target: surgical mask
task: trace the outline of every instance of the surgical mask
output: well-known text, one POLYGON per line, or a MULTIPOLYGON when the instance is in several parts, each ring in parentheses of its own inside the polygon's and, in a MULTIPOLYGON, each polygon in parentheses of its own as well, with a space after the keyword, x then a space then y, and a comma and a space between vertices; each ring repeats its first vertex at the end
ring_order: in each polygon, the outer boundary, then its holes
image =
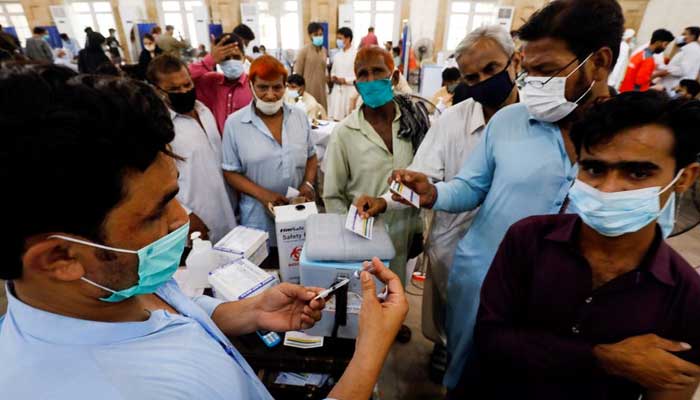
POLYGON ((471 98, 485 106, 494 108, 503 104, 510 94, 515 83, 510 77, 507 70, 508 66, 505 69, 493 76, 472 86, 466 86, 466 96, 471 98))
POLYGON ((682 36, 678 36, 677 38, 676 36, 675 42, 678 46, 682 46, 686 44, 685 42, 685 38, 682 36))
POLYGON ((241 60, 230 59, 222 62, 219 65, 224 75, 227 79, 234 80, 238 79, 242 75, 244 71, 244 66, 241 60))
POLYGON ((314 46, 319 47, 323 45, 323 36, 312 36, 312 42, 314 46))
POLYGON ((171 107, 174 111, 180 114, 185 114, 190 112, 194 109, 196 98, 196 93, 194 87, 188 91, 183 93, 175 92, 168 92, 168 96, 171 107))
POLYGON ((153 44, 151 45, 144 45, 144 47, 147 51, 151 52, 155 51, 156 46, 153 44))
POLYGON ((336 45, 338 49, 344 49, 345 47, 345 45, 344 40, 340 39, 337 39, 336 41, 336 45))
POLYGON ((446 89, 448 93, 453 94, 458 84, 458 82, 454 83, 446 85, 446 89))
POLYGON ((683 171, 681 169, 672 182, 663 188, 658 186, 634 190, 615 192, 602 192, 579 180, 574 183, 569 192, 569 198, 571 202, 573 212, 578 213, 584 223, 602 235, 610 237, 616 237, 638 231, 653 221, 657 219, 665 238, 672 232, 675 221, 675 193, 671 194, 664 207, 660 207, 659 196, 673 186, 680 177, 683 171))
POLYGON ((567 100, 565 95, 566 85, 566 80, 574 73, 584 65, 592 55, 592 53, 578 65, 579 66, 564 77, 533 77, 529 76, 525 78, 525 85, 523 89, 523 101, 532 117, 540 121, 553 123, 559 121, 567 116, 577 108, 579 102, 592 90, 595 80, 591 84, 589 88, 575 101, 571 102, 567 100))
POLYGON ((358 91, 362 97, 364 103, 371 108, 378 108, 390 102, 394 98, 391 79, 388 78, 364 82, 357 81, 356 86, 358 91))
POLYGON ((137 284, 122 290, 114 290, 96 283, 84 277, 80 279, 112 294, 108 297, 99 299, 106 302, 119 302, 137 295, 154 293, 158 288, 171 279, 177 270, 186 242, 189 229, 189 222, 176 230, 137 251, 110 247, 61 235, 53 235, 49 238, 58 238, 64 240, 110 251, 133 254, 137 254, 139 259, 138 268, 139 279, 137 284))
POLYGON ((287 93, 286 94, 288 98, 292 100, 296 100, 299 96, 299 94, 298 90, 294 89, 287 89, 287 93))
POLYGON ((274 102, 269 102, 261 100, 257 95, 251 86, 251 89, 255 98, 255 107, 261 112, 266 115, 273 115, 277 113, 283 105, 284 101, 284 98, 280 98, 280 99, 274 102))
POLYGON ((47 33, 45 36, 44 34, 42 38, 46 41, 49 41, 50 39, 50 37, 47 33))

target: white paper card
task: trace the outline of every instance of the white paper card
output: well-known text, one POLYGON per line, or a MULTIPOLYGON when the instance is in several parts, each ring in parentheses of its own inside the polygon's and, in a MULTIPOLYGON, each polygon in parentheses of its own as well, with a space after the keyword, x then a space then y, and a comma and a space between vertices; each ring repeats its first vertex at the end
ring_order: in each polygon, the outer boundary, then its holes
POLYGON ((289 331, 285 333, 284 344, 285 346, 305 349, 322 347, 324 343, 324 336, 314 336, 308 335, 303 332, 299 331, 289 331))
POLYGON ((359 214, 358 210, 355 205, 351 205, 348 212, 345 225, 346 229, 347 229, 367 239, 372 240, 372 230, 374 222, 374 218, 363 219, 359 214))
POLYGON ((418 195, 412 190, 403 184, 396 181, 392 181, 389 190, 393 193, 397 195, 406 200, 416 208, 420 208, 420 199, 418 195))
POLYGON ((300 196, 300 191, 292 187, 288 187, 286 195, 286 198, 290 200, 300 196))

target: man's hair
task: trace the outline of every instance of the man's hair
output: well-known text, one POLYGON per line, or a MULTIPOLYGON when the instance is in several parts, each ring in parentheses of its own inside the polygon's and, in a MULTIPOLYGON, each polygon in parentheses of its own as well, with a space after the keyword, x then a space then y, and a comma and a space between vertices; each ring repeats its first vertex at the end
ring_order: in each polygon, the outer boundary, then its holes
POLYGON ((571 138, 579 155, 583 147, 588 151, 595 146, 608 143, 618 134, 625 130, 652 124, 664 126, 672 131, 675 139, 673 154, 676 161, 676 171, 697 160, 700 149, 700 137, 697 133, 697 128, 700 124, 700 101, 671 100, 663 92, 651 91, 645 92, 626 92, 594 105, 586 114, 584 118, 573 125, 571 132, 571 138))
POLYGON ((146 33, 145 35, 144 33, 143 39, 149 39, 151 41, 155 42, 155 40, 154 36, 150 33, 146 33))
POLYGON ((61 39, 67 41, 69 40, 69 36, 65 33, 61 33, 60 35, 61 39))
POLYGON ((353 36, 353 32, 350 28, 346 27, 342 27, 338 29, 336 33, 342 35, 347 38, 349 38, 352 42, 353 36))
POLYGON ((448 67, 450 68, 445 68, 442 72, 442 80, 445 81, 455 81, 460 79, 460 70, 454 67, 448 67))
POLYGON ((109 28, 108 31, 110 33, 115 32, 117 31, 113 28, 109 28))
POLYGON ((257 46, 253 46, 252 50, 254 54, 255 53, 259 53, 259 47, 257 46))
POLYGON ((147 80, 152 84, 159 87, 159 75, 164 75, 180 71, 183 67, 187 70, 186 64, 178 57, 165 53, 156 57, 149 63, 146 74, 147 80))
POLYGON ((167 147, 175 136, 168 109, 148 84, 128 79, 89 75, 77 76, 67 68, 53 65, 7 66, 0 70, 0 128, 4 141, 0 154, 0 178, 9 190, 0 201, 0 206, 13 214, 5 222, 10 224, 3 231, 3 246, 0 279, 16 279, 22 276, 22 257, 26 249, 26 240, 32 236, 60 232, 78 235, 97 242, 104 242, 104 221, 109 212, 128 195, 125 180, 131 173, 145 171, 161 152, 174 157, 167 147))
POLYGON ((698 26, 691 26, 685 28, 690 34, 694 36, 696 41, 700 38, 700 27, 698 26))
POLYGON ((255 35, 253 32, 251 28, 244 24, 240 24, 233 29, 233 33, 237 35, 246 40, 251 41, 255 39, 255 35))
POLYGON ((307 29, 308 34, 310 35, 318 31, 319 30, 323 30, 323 28, 321 24, 317 22, 312 22, 308 24, 307 29))
POLYGON ((396 47, 392 47, 392 54, 398 56, 401 54, 401 48, 398 46, 394 46, 396 47))
POLYGON ((302 75, 297 74, 294 74, 290 75, 287 81, 289 84, 293 84, 299 86, 305 86, 305 80, 302 75))
POLYGON ((379 56, 383 58, 385 64, 390 71, 393 71, 395 67, 392 55, 383 48, 376 46, 372 46, 370 47, 363 47, 358 51, 355 59, 354 66, 355 71, 357 70, 357 66, 359 62, 372 58, 379 56))
POLYGON ((170 25, 166 25, 165 27, 166 31, 174 31, 174 26, 170 25))
POLYGON ((563 40, 569 49, 579 60, 583 60, 590 54, 601 48, 606 47, 611 50, 613 57, 611 61, 610 70, 614 66, 619 55, 620 45, 624 27, 624 17, 619 3, 615 0, 554 0, 543 8, 532 15, 529 20, 518 30, 519 38, 524 41, 532 41, 544 38, 551 38, 563 40))
POLYGON ((679 83, 679 85, 685 88, 689 95, 690 94, 694 99, 699 93, 700 95, 700 84, 698 81, 690 79, 682 79, 679 83))
POLYGON ((38 26, 33 29, 33 34, 44 34, 48 31, 43 27, 38 26))
POLYGON ((500 25, 489 25, 487 26, 479 27, 471 32, 460 42, 455 50, 455 59, 459 59, 460 56, 471 48, 481 39, 490 39, 498 44, 508 57, 512 56, 515 51, 515 46, 512 37, 506 29, 500 25))
POLYGON ((669 31, 665 29, 658 29, 653 32, 651 37, 650 44, 652 44, 656 42, 670 42, 674 40, 674 35, 669 31))
POLYGON ((374 27, 369 27, 368 30, 368 32, 374 32, 374 27))
POLYGON ((151 30, 150 34, 160 34, 162 33, 162 29, 158 26, 154 26, 151 30))
POLYGON ((262 55, 254 60, 251 64, 249 71, 249 78, 251 82, 255 83, 256 78, 260 78, 267 81, 271 81, 281 77, 283 78, 283 82, 286 82, 288 72, 282 63, 274 57, 269 55, 262 55))

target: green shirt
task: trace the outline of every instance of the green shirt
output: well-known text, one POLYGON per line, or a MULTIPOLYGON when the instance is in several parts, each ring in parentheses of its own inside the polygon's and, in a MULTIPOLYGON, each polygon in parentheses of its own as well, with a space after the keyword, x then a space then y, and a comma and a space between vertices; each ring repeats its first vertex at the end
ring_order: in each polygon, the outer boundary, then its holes
MULTIPOLYGON (((381 137, 366 120, 361 109, 353 111, 349 116, 335 127, 326 151, 325 160, 325 172, 323 199, 328 213, 345 214, 352 203, 363 194, 379 197, 387 192, 389 187, 387 181, 393 170, 407 168, 413 160, 413 148, 411 140, 398 137, 400 113, 399 107, 395 106, 396 114, 392 124, 392 139, 393 155, 388 149, 381 137)), ((400 210, 387 211, 381 218, 385 223, 396 251, 396 256, 391 262, 390 266, 404 281, 408 246, 414 232, 420 232, 419 214, 417 209, 409 208, 400 210)))

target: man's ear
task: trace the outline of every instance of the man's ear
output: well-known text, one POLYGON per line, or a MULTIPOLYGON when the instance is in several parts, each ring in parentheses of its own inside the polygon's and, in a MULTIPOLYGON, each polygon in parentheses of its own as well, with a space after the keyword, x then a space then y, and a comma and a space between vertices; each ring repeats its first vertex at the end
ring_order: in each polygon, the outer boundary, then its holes
POLYGON ((31 270, 38 274, 48 275, 52 278, 63 281, 74 281, 79 279, 86 274, 83 266, 76 257, 76 246, 59 239, 47 239, 31 243, 21 259, 25 270, 31 270))
POLYGON ((608 77, 612 69, 613 64, 612 63, 613 53, 611 49, 607 47, 603 47, 595 52, 591 58, 591 61, 595 67, 593 73, 593 78, 598 82, 607 82, 608 77))
POLYGON ((694 162, 684 168, 683 172, 680 177, 676 184, 674 189, 676 193, 681 194, 690 189, 694 185, 697 180, 700 173, 700 163, 694 162))
POLYGON ((511 61, 511 67, 514 74, 512 76, 517 77, 521 70, 522 66, 522 56, 520 52, 516 51, 515 51, 512 56, 511 61))

